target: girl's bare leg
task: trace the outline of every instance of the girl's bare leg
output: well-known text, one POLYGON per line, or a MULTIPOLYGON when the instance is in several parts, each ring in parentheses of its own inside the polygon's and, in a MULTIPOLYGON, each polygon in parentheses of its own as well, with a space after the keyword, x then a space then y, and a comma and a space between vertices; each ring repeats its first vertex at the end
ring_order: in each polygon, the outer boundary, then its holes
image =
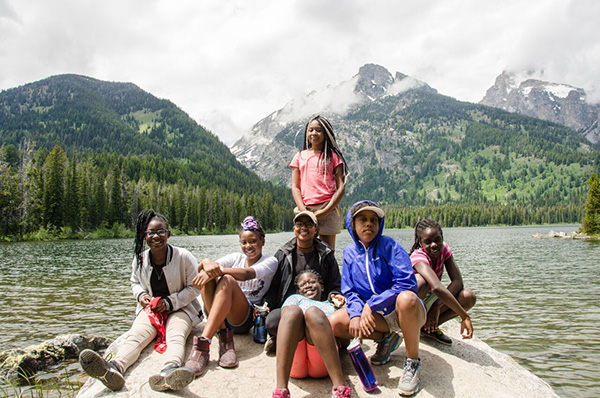
MULTIPOLYGON (((457 300, 466 311, 470 309, 475 305, 476 301, 476 297, 474 293, 469 289, 465 288, 466 289, 461 290, 456 297, 457 300)), ((438 325, 445 323, 445 322, 458 316, 458 315, 444 304, 440 304, 440 314, 438 322, 438 325)))
POLYGON ((336 234, 332 235, 319 235, 319 239, 328 245, 330 248, 335 249, 336 234))
POLYGON ((223 275, 216 285, 212 299, 210 311, 206 324, 201 335, 211 340, 219 329, 225 328, 224 320, 227 318, 234 324, 238 324, 244 320, 248 312, 248 301, 234 278, 229 275, 223 275))
POLYGON ((316 347, 320 355, 332 381, 334 388, 344 384, 344 380, 342 372, 341 364, 335 340, 331 326, 323 311, 315 307, 311 307, 304 313, 306 329, 305 333, 307 342, 316 347))
POLYGON ((295 352, 298 342, 302 340, 305 336, 305 324, 304 315, 300 307, 296 306, 288 306, 281 309, 281 320, 279 324, 276 343, 277 347, 276 365, 277 367, 277 379, 276 388, 284 389, 288 388, 289 379, 295 352))
POLYGON ((396 300, 396 312, 398 319, 401 328, 405 343, 407 357, 415 359, 419 357, 419 350, 420 328, 424 325, 426 318, 425 309, 417 295, 411 291, 403 291, 398 296, 396 300))

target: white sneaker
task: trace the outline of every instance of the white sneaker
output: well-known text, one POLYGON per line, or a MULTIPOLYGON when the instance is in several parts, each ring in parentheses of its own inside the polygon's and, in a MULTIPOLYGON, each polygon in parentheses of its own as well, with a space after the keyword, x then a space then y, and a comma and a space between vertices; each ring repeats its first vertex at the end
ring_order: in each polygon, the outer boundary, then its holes
POLYGON ((407 358, 404 362, 403 369, 403 373, 401 377, 398 386, 400 396, 409 396, 413 395, 419 391, 419 381, 420 363, 420 359, 407 358))

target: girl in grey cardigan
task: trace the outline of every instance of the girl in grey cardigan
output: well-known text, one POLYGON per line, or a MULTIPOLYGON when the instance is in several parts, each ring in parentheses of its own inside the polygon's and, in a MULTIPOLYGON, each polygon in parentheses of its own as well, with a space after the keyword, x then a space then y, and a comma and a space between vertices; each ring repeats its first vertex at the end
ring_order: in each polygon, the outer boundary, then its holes
POLYGON ((136 317, 123 345, 117 353, 114 359, 109 362, 92 350, 83 350, 80 355, 80 363, 87 374, 91 377, 99 379, 105 386, 114 391, 122 389, 124 384, 123 374, 138 358, 142 350, 158 336, 154 349, 163 353, 162 357, 164 366, 160 373, 150 376, 148 385, 156 391, 179 390, 188 385, 194 378, 194 371, 182 366, 184 360, 185 342, 193 326, 200 323, 202 314, 200 306, 196 299, 199 293, 192 282, 197 273, 197 262, 194 256, 185 249, 169 245, 167 241, 170 236, 167 218, 149 208, 139 214, 137 220, 135 246, 135 257, 132 262, 131 285, 133 294, 137 301, 136 317), (144 250, 144 240, 149 248, 144 250))

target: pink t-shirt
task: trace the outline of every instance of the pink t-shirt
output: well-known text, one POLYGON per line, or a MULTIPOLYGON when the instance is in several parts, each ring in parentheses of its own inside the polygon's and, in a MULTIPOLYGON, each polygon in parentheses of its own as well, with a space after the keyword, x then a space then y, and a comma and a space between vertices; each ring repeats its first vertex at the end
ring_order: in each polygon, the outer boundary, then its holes
POLYGON ((416 249, 410 256, 412 266, 420 262, 427 263, 432 268, 439 279, 441 280, 443 273, 444 267, 444 263, 452 254, 451 250, 446 242, 444 242, 443 247, 437 260, 435 267, 432 263, 432 261, 429 256, 424 250, 423 248, 416 249))
POLYGON ((330 201, 336 189, 334 171, 334 169, 343 162, 336 153, 332 153, 332 158, 327 160, 327 167, 325 175, 323 173, 323 165, 319 158, 319 155, 313 154, 307 150, 303 150, 294 156, 290 164, 290 168, 298 168, 300 173, 300 188, 302 196, 302 200, 305 205, 315 205, 330 201))

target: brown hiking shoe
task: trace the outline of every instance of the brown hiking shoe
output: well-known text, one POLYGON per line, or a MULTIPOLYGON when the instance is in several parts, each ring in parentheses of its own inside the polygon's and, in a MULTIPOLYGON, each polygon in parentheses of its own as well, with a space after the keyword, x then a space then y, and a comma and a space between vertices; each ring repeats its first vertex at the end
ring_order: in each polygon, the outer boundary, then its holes
POLYGON ((219 342, 219 365, 224 368, 232 368, 238 366, 238 361, 237 356, 235 351, 234 342, 233 336, 234 334, 233 330, 227 329, 222 329, 218 332, 219 342))
POLYGON ((196 377, 200 376, 205 373, 208 367, 209 360, 210 342, 207 338, 199 336, 194 336, 193 341, 192 350, 184 366, 191 369, 194 371, 196 377))

